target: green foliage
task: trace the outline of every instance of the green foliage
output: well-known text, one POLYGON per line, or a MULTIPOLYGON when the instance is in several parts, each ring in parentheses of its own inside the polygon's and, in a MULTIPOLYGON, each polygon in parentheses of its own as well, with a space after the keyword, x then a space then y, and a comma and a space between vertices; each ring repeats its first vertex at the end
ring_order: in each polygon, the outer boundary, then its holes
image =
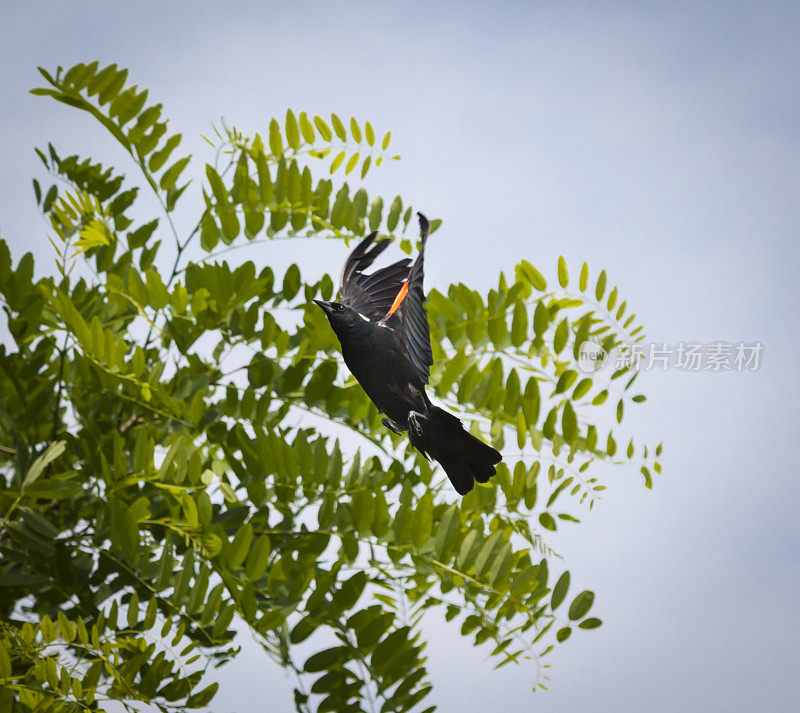
POLYGON ((172 219, 175 206, 190 182, 181 178, 190 157, 174 158, 180 143, 144 90, 127 84, 127 70, 90 64, 43 74, 48 86, 33 91, 89 113, 125 148, 141 175, 141 185, 127 186, 122 174, 76 155, 62 158, 52 145, 38 153, 54 184, 33 186, 58 256, 56 275, 34 279, 31 255, 15 261, 0 240, 0 296, 13 344, 0 347, 0 612, 0 710, 99 711, 107 701, 153 704, 162 710, 204 707, 216 692, 212 669, 237 654, 233 620, 249 628, 268 656, 297 675, 295 700, 298 711, 418 711, 432 687, 425 667, 424 612, 439 611, 476 645, 485 645, 496 666, 539 658, 577 629, 596 628, 601 620, 588 617, 595 594, 570 595, 570 573, 551 578, 552 553, 542 534, 573 521, 605 488, 591 472, 594 462, 633 462, 651 485, 661 451, 630 445, 620 457, 604 403, 613 392, 612 416, 643 399, 629 396, 635 369, 581 378, 576 369, 577 344, 593 338, 609 350, 618 343, 643 338, 603 272, 591 287, 587 265, 571 293, 566 262, 559 260, 557 291, 529 261, 518 264, 513 284, 503 274, 485 296, 462 284, 431 293, 428 302, 435 362, 431 383, 435 396, 505 453, 496 477, 459 500, 443 476, 380 425, 380 416, 340 363, 333 336, 311 298, 333 296, 332 277, 311 281, 293 264, 282 276, 265 264, 218 262, 217 255, 258 240, 295 239, 301 263, 308 239, 350 239, 375 229, 398 240, 408 253, 411 206, 399 198, 368 197, 365 189, 317 177, 321 161, 334 176, 381 165, 390 142, 367 123, 293 113, 269 122, 266 141, 224 126, 213 131, 217 160, 202 170, 204 207, 194 229, 182 236, 172 219), (309 639, 317 650, 303 662, 296 661, 296 645, 309 639), (161 246, 172 244, 171 271, 159 271, 161 246), (190 263, 183 251, 197 240, 207 255, 190 263))

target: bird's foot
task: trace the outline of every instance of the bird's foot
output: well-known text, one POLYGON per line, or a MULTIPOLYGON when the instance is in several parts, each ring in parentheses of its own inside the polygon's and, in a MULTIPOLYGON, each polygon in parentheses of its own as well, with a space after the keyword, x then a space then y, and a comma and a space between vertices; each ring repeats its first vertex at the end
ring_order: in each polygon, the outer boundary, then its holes
POLYGON ((421 436, 423 432, 422 423, 423 421, 427 420, 427 417, 420 413, 415 411, 409 411, 408 418, 409 430, 417 437, 421 436))
POLYGON ((404 429, 400 427, 389 418, 383 418, 382 421, 383 425, 394 433, 399 435, 403 433, 404 429))

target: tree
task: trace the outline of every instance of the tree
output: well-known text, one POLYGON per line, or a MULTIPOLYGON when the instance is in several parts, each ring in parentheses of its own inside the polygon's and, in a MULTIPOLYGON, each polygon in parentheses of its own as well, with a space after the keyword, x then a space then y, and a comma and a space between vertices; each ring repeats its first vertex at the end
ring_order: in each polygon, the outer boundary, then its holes
POLYGON ((372 229, 394 238, 405 252, 413 250, 412 208, 400 196, 384 201, 346 183, 389 159, 390 132, 380 138, 370 123, 286 112, 285 120, 272 119, 265 139, 223 126, 214 130, 215 162, 205 165, 204 208, 194 227, 182 230, 175 210, 190 185, 184 174, 190 163, 148 92, 128 83, 128 71, 94 62, 43 75, 47 85, 32 91, 88 113, 119 142, 139 171, 140 186, 89 158, 62 155, 51 145, 37 152, 54 184, 32 183, 59 261, 56 274, 35 280, 32 255, 13 261, 7 244, 0 240, 0 294, 12 342, 0 347, 0 551, 0 710, 98 710, 108 700, 153 704, 162 710, 204 707, 217 691, 212 669, 237 655, 234 619, 250 629, 271 659, 297 673, 297 711, 419 711, 431 687, 425 667, 422 613, 433 609, 460 623, 462 635, 489 650, 497 666, 543 656, 576 629, 597 628, 591 591, 570 592, 570 572, 553 573, 545 535, 592 506, 604 486, 593 473, 594 463, 636 463, 650 488, 661 450, 630 443, 618 450, 618 436, 600 425, 609 406, 620 423, 627 405, 645 400, 632 392, 636 365, 583 376, 577 368, 578 346, 594 339, 607 350, 644 338, 603 271, 591 285, 585 263, 573 290, 563 258, 559 260, 557 289, 524 259, 485 296, 460 283, 428 295, 435 363, 430 382, 435 396, 505 454, 495 479, 459 499, 442 475, 381 425, 380 416, 341 364, 334 336, 311 298, 332 298, 332 277, 309 281, 294 264, 281 275, 248 261, 234 266, 219 256, 254 241, 296 240, 299 263, 314 239, 352 240, 372 229), (308 638, 317 652, 299 663, 295 646, 308 638), (198 240, 206 256, 188 262, 186 248, 198 240))

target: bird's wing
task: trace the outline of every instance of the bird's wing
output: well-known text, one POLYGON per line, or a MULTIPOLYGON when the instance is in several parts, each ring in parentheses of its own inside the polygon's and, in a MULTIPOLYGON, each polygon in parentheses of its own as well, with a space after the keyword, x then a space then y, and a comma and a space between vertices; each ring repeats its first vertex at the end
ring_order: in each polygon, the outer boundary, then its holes
POLYGON ((339 295, 339 301, 372 320, 378 321, 386 315, 409 272, 410 259, 406 258, 369 274, 364 273, 391 242, 387 239, 375 240, 377 233, 373 232, 358 244, 346 260, 341 277, 339 295))
POLYGON ((383 319, 385 323, 395 329, 416 372, 424 384, 429 383, 429 370, 433 362, 430 340, 430 331, 424 301, 423 279, 424 275, 424 250, 429 231, 429 224, 424 215, 418 213, 421 235, 421 249, 409 272, 407 278, 396 292, 395 297, 383 319))

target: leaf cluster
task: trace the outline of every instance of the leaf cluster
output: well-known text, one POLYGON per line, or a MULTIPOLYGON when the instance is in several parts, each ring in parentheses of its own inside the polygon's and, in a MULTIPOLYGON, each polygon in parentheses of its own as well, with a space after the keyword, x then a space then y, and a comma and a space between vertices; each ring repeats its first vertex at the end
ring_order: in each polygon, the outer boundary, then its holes
MULTIPOLYGON (((338 179, 381 165, 391 137, 380 140, 371 124, 295 113, 269 121, 265 139, 215 127, 215 156, 196 179, 205 201, 193 229, 182 231, 172 216, 190 181, 182 177, 190 157, 173 159, 181 144, 146 91, 128 83, 127 70, 90 63, 43 75, 48 85, 32 91, 88 113, 124 147, 141 177, 132 185, 119 170, 48 147, 38 152, 52 184, 34 181, 34 193, 50 231, 57 259, 55 274, 36 279, 30 254, 15 261, 0 240, 0 299, 13 343, 0 346, 0 710, 97 711, 111 701, 169 709, 205 707, 216 692, 213 670, 237 654, 235 622, 248 628, 270 658, 296 675, 295 703, 298 711, 429 711, 423 615, 437 610, 499 666, 542 657, 576 629, 596 629, 592 591, 571 591, 569 572, 550 573, 557 564, 546 533, 572 521, 603 492, 593 464, 634 462, 650 484, 662 451, 629 442, 623 454, 616 446, 625 408, 643 399, 631 393, 635 368, 590 378, 577 372, 577 345, 592 338, 609 349, 642 334, 602 272, 590 288, 586 265, 571 292, 565 262, 559 261, 557 290, 528 261, 522 261, 485 296, 460 283, 428 300, 435 364, 430 383, 437 398, 505 453, 496 478, 458 500, 441 473, 380 426, 380 414, 340 364, 335 339, 312 299, 333 297, 332 277, 310 280, 295 263, 279 275, 268 265, 220 260, 219 255, 255 241, 296 240, 299 256, 317 239, 349 240, 374 229, 412 250, 407 232, 413 208, 398 196, 388 201, 338 179), (206 256, 190 263, 184 250, 196 240, 206 256), (605 403, 613 406, 614 429, 603 428, 605 403), (298 645, 315 652, 298 662, 298 645), (163 269, 168 247, 173 267, 163 269)), ((547 680, 540 669, 534 688, 547 680)))

